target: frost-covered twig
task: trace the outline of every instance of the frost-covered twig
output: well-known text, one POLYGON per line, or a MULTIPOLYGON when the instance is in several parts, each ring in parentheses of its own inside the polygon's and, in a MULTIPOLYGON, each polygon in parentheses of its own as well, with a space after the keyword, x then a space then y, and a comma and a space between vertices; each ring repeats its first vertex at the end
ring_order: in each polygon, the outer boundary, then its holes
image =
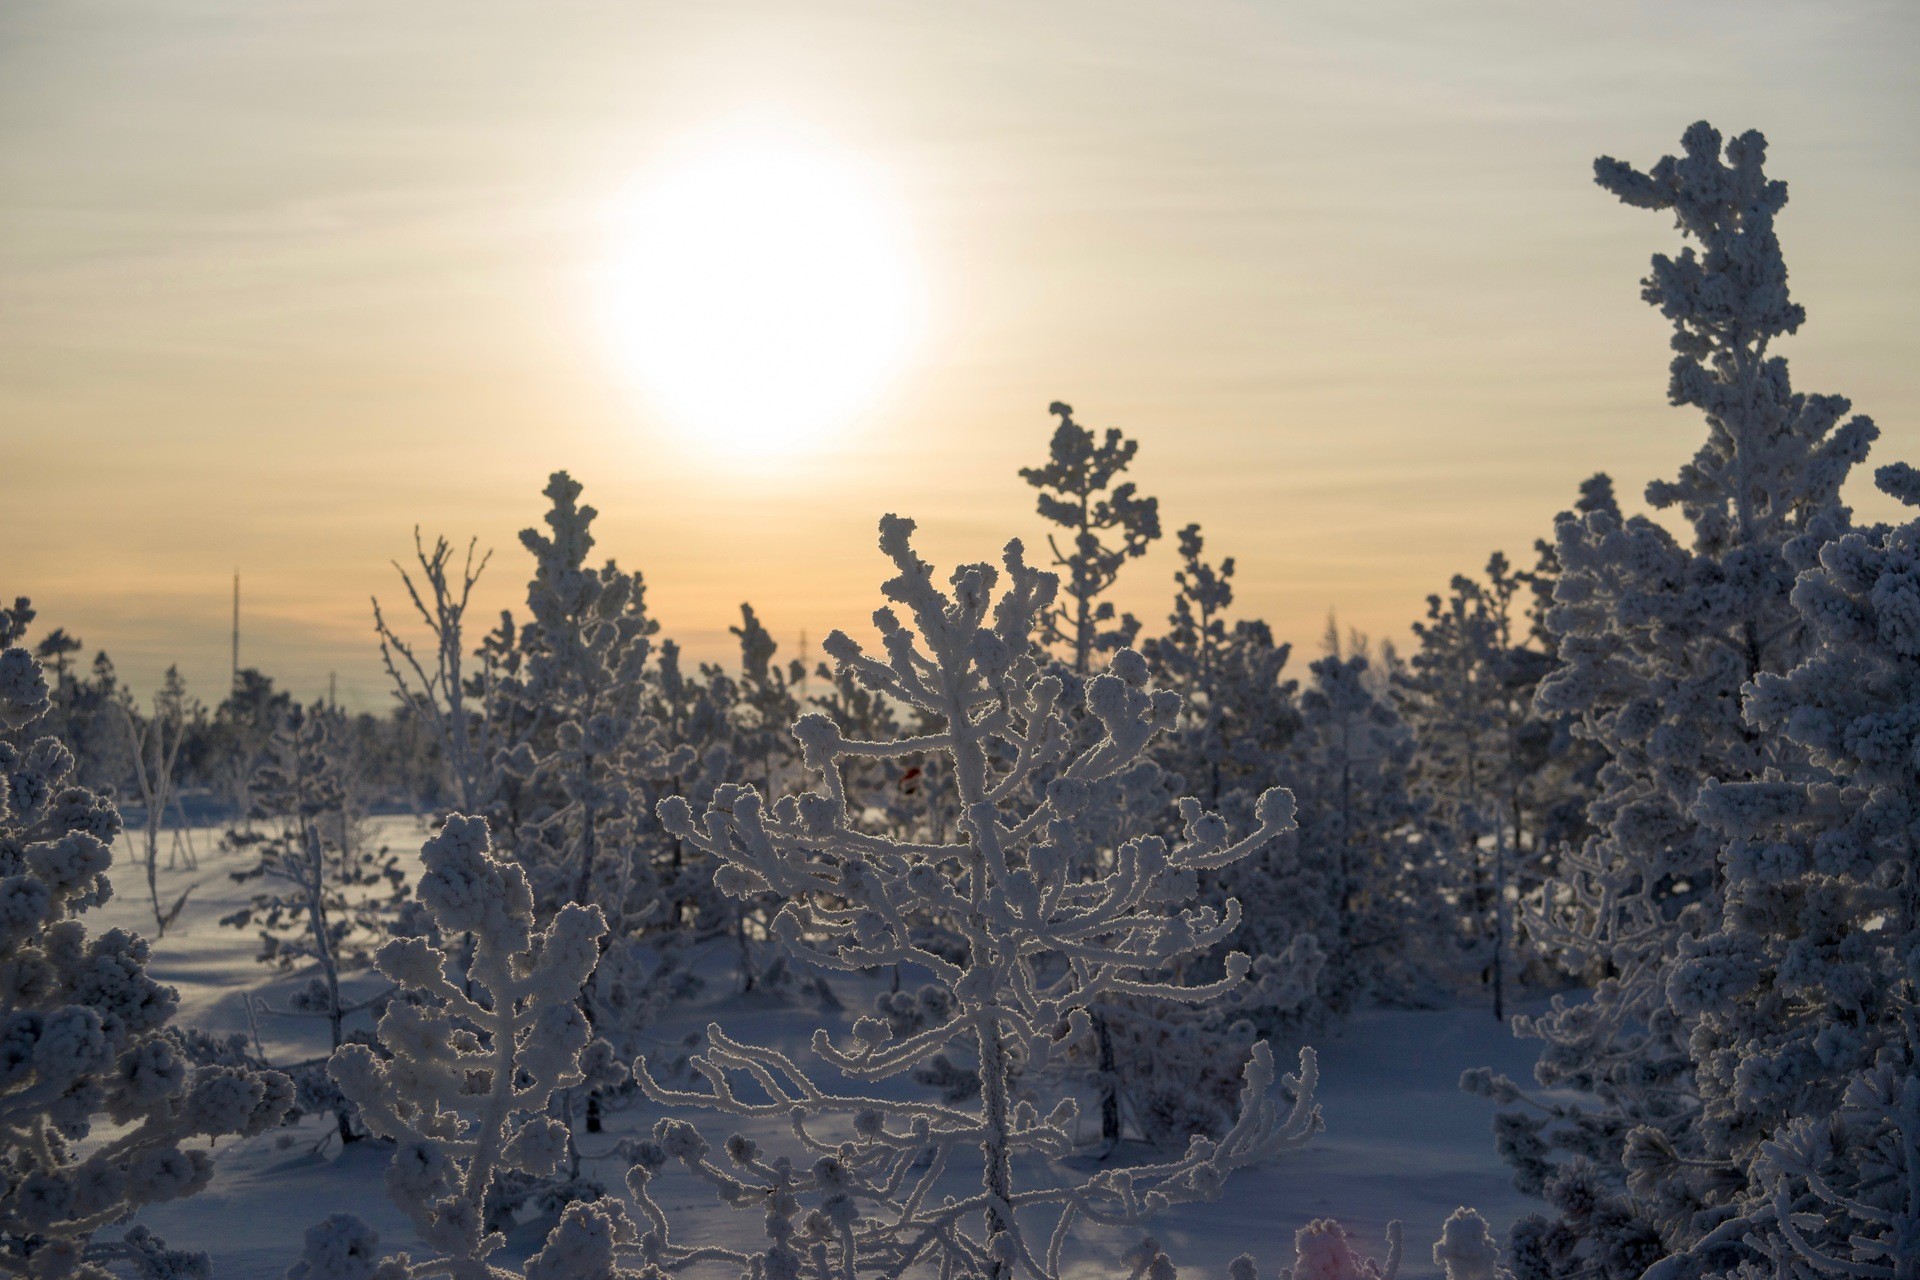
POLYGON ((469 708, 467 701, 473 695, 482 711, 492 692, 492 671, 483 668, 471 690, 465 671, 467 656, 466 616, 473 590, 491 557, 490 551, 475 558, 477 539, 471 539, 457 575, 453 567, 453 549, 445 537, 438 537, 429 552, 416 525, 414 536, 420 583, 399 562, 394 563, 410 602, 432 640, 431 668, 422 661, 416 648, 386 620, 376 596, 371 602, 383 663, 400 701, 434 734, 458 793, 460 812, 474 813, 492 798, 489 762, 493 721, 469 708))

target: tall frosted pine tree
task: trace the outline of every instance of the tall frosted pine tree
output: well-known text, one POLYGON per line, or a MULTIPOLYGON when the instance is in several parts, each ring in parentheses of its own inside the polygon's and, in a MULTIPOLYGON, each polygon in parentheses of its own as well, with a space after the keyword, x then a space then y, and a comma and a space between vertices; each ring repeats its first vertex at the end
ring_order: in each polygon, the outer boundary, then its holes
MULTIPOLYGON (((1821 548, 1819 565, 1799 578, 1792 601, 1808 638, 1808 657, 1787 674, 1763 673, 1747 688, 1745 719, 1752 728, 1806 751, 1819 774, 1773 773, 1761 780, 1708 785, 1695 814, 1726 835, 1720 927, 1703 938, 1685 940, 1666 985, 1669 1004, 1693 1023, 1694 1085, 1701 1107, 1697 1145, 1684 1156, 1658 1128, 1635 1129, 1626 1142, 1631 1187, 1648 1199, 1693 1210, 1662 1227, 1675 1252, 1657 1269, 1663 1280, 1723 1273, 1745 1264, 1765 1264, 1780 1273, 1913 1280, 1920 1277, 1920 884, 1916 856, 1920 817, 1920 519, 1889 530, 1849 534, 1821 548)), ((1920 507, 1920 473, 1900 464, 1879 472, 1881 488, 1920 507)))
MULTIPOLYGON (((1071 405, 1054 401, 1048 411, 1059 419, 1044 466, 1021 469, 1020 477, 1037 490, 1038 514, 1063 528, 1067 543, 1050 533, 1048 541, 1061 576, 1059 599, 1041 615, 1040 640, 1065 650, 1075 676, 1091 674, 1095 657, 1131 644, 1139 629, 1138 619, 1120 613, 1106 596, 1127 561, 1140 557, 1161 534, 1157 499, 1139 495, 1133 481, 1118 481, 1137 455, 1138 443, 1112 427, 1101 437, 1073 420, 1071 405)), ((1114 1038, 1103 1008, 1093 1012, 1104 1140, 1110 1151, 1122 1134, 1114 1038)))
MULTIPOLYGON (((1844 398, 1795 392, 1774 342, 1798 330, 1805 312, 1791 300, 1775 225, 1787 188, 1764 174, 1765 139, 1752 131, 1727 142, 1705 122, 1685 131, 1682 153, 1643 171, 1608 157, 1596 162, 1596 182, 1629 206, 1672 213, 1687 243, 1677 256, 1656 255, 1642 295, 1674 324, 1669 400, 1704 414, 1708 436, 1676 478, 1648 485, 1647 503, 1684 519, 1685 542, 1648 517, 1621 519, 1605 507, 1559 521, 1555 550, 1562 572, 1547 623, 1558 639, 1559 665, 1536 695, 1542 713, 1574 715, 1577 731, 1605 752, 1588 841, 1564 853, 1558 875, 1535 900, 1530 932, 1571 970, 1600 976, 1591 996, 1517 1024, 1546 1041, 1536 1073, 1542 1083, 1593 1095, 1585 1108, 1543 1103, 1501 1116, 1497 1133, 1522 1187, 1545 1195, 1558 1214, 1516 1226, 1514 1259, 1523 1276, 1633 1276, 1679 1241, 1703 1204, 1676 1185, 1628 1187, 1623 1157, 1629 1129, 1658 1134, 1685 1160, 1703 1155, 1703 1109, 1687 1041, 1697 1017, 1668 1001, 1668 978, 1682 952, 1719 926, 1721 836, 1694 813, 1702 785, 1824 776, 1800 744, 1756 732, 1740 715, 1742 686, 1798 665, 1810 648, 1807 624, 1788 604, 1795 576, 1850 524, 1838 490, 1877 432, 1844 398)), ((1512 1102, 1520 1099, 1511 1083, 1470 1072, 1470 1083, 1512 1102)))

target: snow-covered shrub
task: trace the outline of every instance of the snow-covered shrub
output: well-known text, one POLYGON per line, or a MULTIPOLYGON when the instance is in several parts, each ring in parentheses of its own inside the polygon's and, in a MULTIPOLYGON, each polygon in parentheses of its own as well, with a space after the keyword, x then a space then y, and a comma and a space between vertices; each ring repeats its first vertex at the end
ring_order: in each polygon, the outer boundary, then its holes
POLYGON ((1763 173, 1764 139, 1752 132, 1727 142, 1704 122, 1686 130, 1683 153, 1642 172, 1609 158, 1596 162, 1596 181, 1629 205, 1673 213, 1690 244, 1677 256, 1656 255, 1643 295, 1674 323, 1670 400, 1702 410, 1708 438, 1675 480, 1650 484, 1646 500, 1657 509, 1678 509, 1690 528, 1691 546, 1643 516, 1624 521, 1607 506, 1558 523, 1555 552, 1561 571, 1547 623, 1558 638, 1559 665, 1536 695, 1543 714, 1578 716, 1578 731, 1606 752, 1590 814, 1597 834, 1563 859, 1529 914, 1530 933, 1570 970, 1602 975, 1593 995, 1520 1025, 1547 1041, 1537 1072, 1541 1082, 1590 1092, 1598 1105, 1503 1116, 1501 1141, 1524 1186, 1549 1194, 1561 1222, 1522 1224, 1535 1274, 1629 1275, 1662 1248, 1661 1237, 1709 1206, 1684 1177, 1628 1196, 1622 1157, 1629 1128, 1656 1129, 1685 1160, 1703 1156, 1702 1116, 1687 1039, 1698 1015, 1668 1002, 1668 978, 1677 955, 1718 927, 1721 836, 1693 810, 1702 785, 1760 780, 1776 770, 1801 780, 1820 772, 1796 743, 1757 733, 1740 718, 1740 689, 1752 679, 1789 670, 1809 653, 1808 627, 1788 606, 1795 575, 1849 524, 1838 489, 1877 431, 1842 398, 1795 393, 1774 341, 1797 330, 1805 315, 1790 299, 1774 222, 1787 190, 1763 173), (1555 1151, 1578 1157, 1556 1168, 1555 1151))
MULTIPOLYGON (((1403 1241, 1397 1221, 1388 1225, 1388 1256, 1381 1262, 1358 1253, 1351 1236, 1336 1219, 1317 1219, 1296 1231, 1294 1264, 1281 1272, 1280 1280, 1395 1280, 1403 1256, 1403 1241)), ((1238 1269, 1235 1280, 1252 1280, 1251 1259, 1246 1259, 1247 1265, 1238 1269)))
MULTIPOLYGON (((666 1119, 656 1130, 662 1152, 713 1184, 729 1203, 764 1209, 769 1240, 764 1251, 705 1249, 764 1275, 894 1273, 918 1261, 961 1276, 1057 1276, 1074 1221, 1135 1224, 1169 1203, 1214 1196, 1232 1170, 1304 1141, 1319 1128, 1312 1053, 1305 1052, 1285 1117, 1266 1093, 1276 1079, 1270 1052, 1256 1045, 1247 1064, 1236 1123, 1217 1140, 1195 1136, 1182 1158, 1065 1183, 1026 1173, 1027 1162, 1071 1152, 1077 1106, 1068 1098, 1043 1115, 1028 1088, 1054 1056, 1091 1037, 1088 1008, 1110 994, 1195 1003, 1222 998, 1246 979, 1245 958, 1230 959, 1220 981, 1189 988, 1171 977, 1181 962, 1220 943, 1238 927, 1239 908, 1187 907, 1200 873, 1248 855, 1291 824, 1291 799, 1276 789, 1257 804, 1257 829, 1235 843, 1220 819, 1186 800, 1181 843, 1141 835, 1105 852, 1106 873, 1088 877, 1089 832, 1104 829, 1087 807, 1099 784, 1126 777, 1178 715, 1178 694, 1148 689, 1145 660, 1125 649, 1085 685, 1086 711, 1101 733, 1082 747, 1061 704, 1063 681, 1040 663, 1031 639, 1058 583, 1027 565, 1016 541, 1005 552, 1005 583, 990 564, 962 565, 944 593, 910 545, 912 522, 890 515, 881 524, 881 547, 898 571, 882 588, 893 605, 875 613, 886 656, 873 656, 836 631, 824 647, 866 687, 927 714, 932 732, 885 741, 850 741, 827 715, 806 714, 794 728, 819 788, 773 801, 744 786, 721 787, 703 816, 677 798, 660 806, 667 828, 721 862, 720 883, 729 893, 773 892, 784 900, 773 929, 801 960, 851 972, 896 964, 928 973, 945 998, 929 1001, 930 1024, 898 1037, 892 1019, 862 1016, 845 1044, 817 1032, 812 1048, 830 1067, 855 1080, 885 1081, 945 1059, 978 1080, 967 1102, 909 1102, 824 1091, 786 1054, 736 1041, 715 1025, 696 1063, 707 1089, 669 1090, 638 1062, 635 1074, 648 1095, 665 1104, 706 1104, 736 1116, 790 1120, 803 1159, 767 1156, 746 1136, 729 1139, 723 1168, 690 1124, 666 1119), (962 839, 943 845, 870 833, 848 805, 843 763, 915 752, 945 757, 959 789, 962 839), (909 913, 930 902, 955 921, 965 948, 956 960, 921 946, 909 913), (930 1195, 945 1171, 978 1152, 978 1192, 955 1200, 930 1195), (1033 1218, 1052 1217, 1047 1236, 1032 1235, 1033 1218)), ((642 1255, 669 1264, 695 1255, 671 1242, 664 1215, 649 1199, 642 1255)))
POLYGON ((193 1068, 167 1025, 178 1005, 178 994, 147 976, 148 943, 121 929, 90 937, 80 916, 109 898, 110 844, 121 832, 121 820, 109 801, 70 782, 75 758, 58 739, 27 736, 50 705, 46 681, 30 652, 12 644, 30 616, 23 600, 0 620, 0 738, 0 1272, 27 1276, 106 1280, 100 1262, 144 1256, 157 1276, 205 1276, 205 1256, 173 1252, 143 1231, 118 1244, 94 1241, 100 1229, 123 1221, 140 1206, 195 1194, 212 1177, 211 1155, 186 1145, 195 1139, 257 1134, 278 1123, 292 1100, 291 1084, 279 1073, 227 1068, 193 1068))
POLYGON ((1442 1266, 1445 1280, 1512 1280, 1512 1275, 1501 1263, 1499 1250, 1483 1217, 1476 1211, 1464 1207, 1456 1210, 1443 1224, 1441 1236, 1432 1249, 1433 1260, 1442 1266))
MULTIPOLYGON (((443 937, 472 936, 472 958, 461 972, 447 953, 424 938, 393 938, 378 951, 375 964, 400 990, 378 1025, 378 1049, 353 1043, 336 1051, 329 1069, 369 1130, 396 1143, 386 1179, 387 1192, 434 1254, 431 1260, 401 1256, 376 1265, 377 1238, 355 1219, 339 1215, 309 1231, 303 1261, 289 1274, 304 1280, 342 1280, 439 1272, 460 1280, 491 1280, 501 1274, 486 1261, 505 1241, 489 1222, 489 1193, 506 1176, 550 1177, 561 1169, 570 1151, 567 1127, 547 1113, 556 1093, 584 1081, 598 1055, 578 997, 598 958, 605 922, 597 906, 567 904, 537 929, 534 896, 523 868, 494 854, 484 820, 454 814, 422 850, 423 873, 415 893, 443 937)), ((570 1205, 553 1235, 564 1253, 581 1230, 612 1230, 624 1220, 614 1206, 597 1202, 570 1205)), ((535 1258, 526 1275, 593 1277, 594 1271, 561 1272, 535 1258)))
MULTIPOLYGON (((1403 1260, 1404 1239, 1399 1221, 1386 1224, 1387 1257, 1379 1261, 1360 1253, 1350 1233, 1339 1221, 1330 1218, 1314 1220, 1296 1232, 1293 1266, 1279 1270, 1278 1280, 1396 1280, 1403 1260)), ((1513 1280, 1512 1274, 1500 1264, 1499 1252, 1486 1223, 1477 1211, 1462 1207, 1449 1216, 1432 1251, 1433 1260, 1442 1267, 1443 1280, 1513 1280)), ((1229 1280, 1260 1280, 1257 1264, 1250 1255, 1241 1255, 1228 1265, 1229 1280)))

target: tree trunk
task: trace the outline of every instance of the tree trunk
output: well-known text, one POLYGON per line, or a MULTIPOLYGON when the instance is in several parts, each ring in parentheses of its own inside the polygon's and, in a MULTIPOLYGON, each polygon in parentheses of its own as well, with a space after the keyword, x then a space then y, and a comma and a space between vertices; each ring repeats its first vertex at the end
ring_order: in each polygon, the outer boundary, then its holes
POLYGON ((1496 832, 1494 890, 1494 946, 1492 964, 1493 1010, 1496 1021, 1505 1022, 1504 997, 1504 969, 1507 940, 1506 911, 1506 865, 1507 861, 1505 833, 1503 829, 1496 832))
POLYGON ((1011 1128, 1005 1055, 999 1025, 993 1009, 984 1011, 977 1031, 985 1125, 981 1144, 984 1158, 983 1187, 989 1198, 986 1211, 990 1253, 988 1277, 992 1280, 1007 1280, 1012 1270, 994 1255, 993 1238, 1011 1229, 1011 1156, 1008 1140, 1011 1128))
POLYGON ((1091 1020, 1097 1036, 1098 1067, 1102 1077, 1100 1102, 1102 1123, 1103 1157, 1112 1154, 1118 1146, 1121 1136, 1120 1116, 1116 1074, 1117 1068, 1111 1033, 1105 1014, 1095 1009, 1091 1020))

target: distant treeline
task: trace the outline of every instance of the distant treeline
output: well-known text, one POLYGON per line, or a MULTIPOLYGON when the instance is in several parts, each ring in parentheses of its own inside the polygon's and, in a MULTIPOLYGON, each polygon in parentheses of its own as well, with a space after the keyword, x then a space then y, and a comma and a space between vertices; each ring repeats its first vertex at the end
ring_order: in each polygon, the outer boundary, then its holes
MULTIPOLYGON (((132 826, 145 822, 135 763, 139 742, 153 743, 157 723, 178 739, 166 824, 216 825, 244 817, 250 805, 250 782, 275 731, 296 708, 294 697, 260 669, 242 668, 226 696, 210 708, 188 688, 175 667, 169 667, 161 688, 144 707, 119 675, 110 655, 100 649, 88 665, 79 661, 85 647, 82 638, 55 627, 33 647, 48 676, 53 705, 45 727, 74 751, 80 783, 114 795, 132 826)), ((350 713, 319 700, 306 711, 330 723, 329 738, 357 795, 357 808, 369 813, 429 809, 445 802, 445 771, 434 736, 400 703, 383 713, 350 713)))

